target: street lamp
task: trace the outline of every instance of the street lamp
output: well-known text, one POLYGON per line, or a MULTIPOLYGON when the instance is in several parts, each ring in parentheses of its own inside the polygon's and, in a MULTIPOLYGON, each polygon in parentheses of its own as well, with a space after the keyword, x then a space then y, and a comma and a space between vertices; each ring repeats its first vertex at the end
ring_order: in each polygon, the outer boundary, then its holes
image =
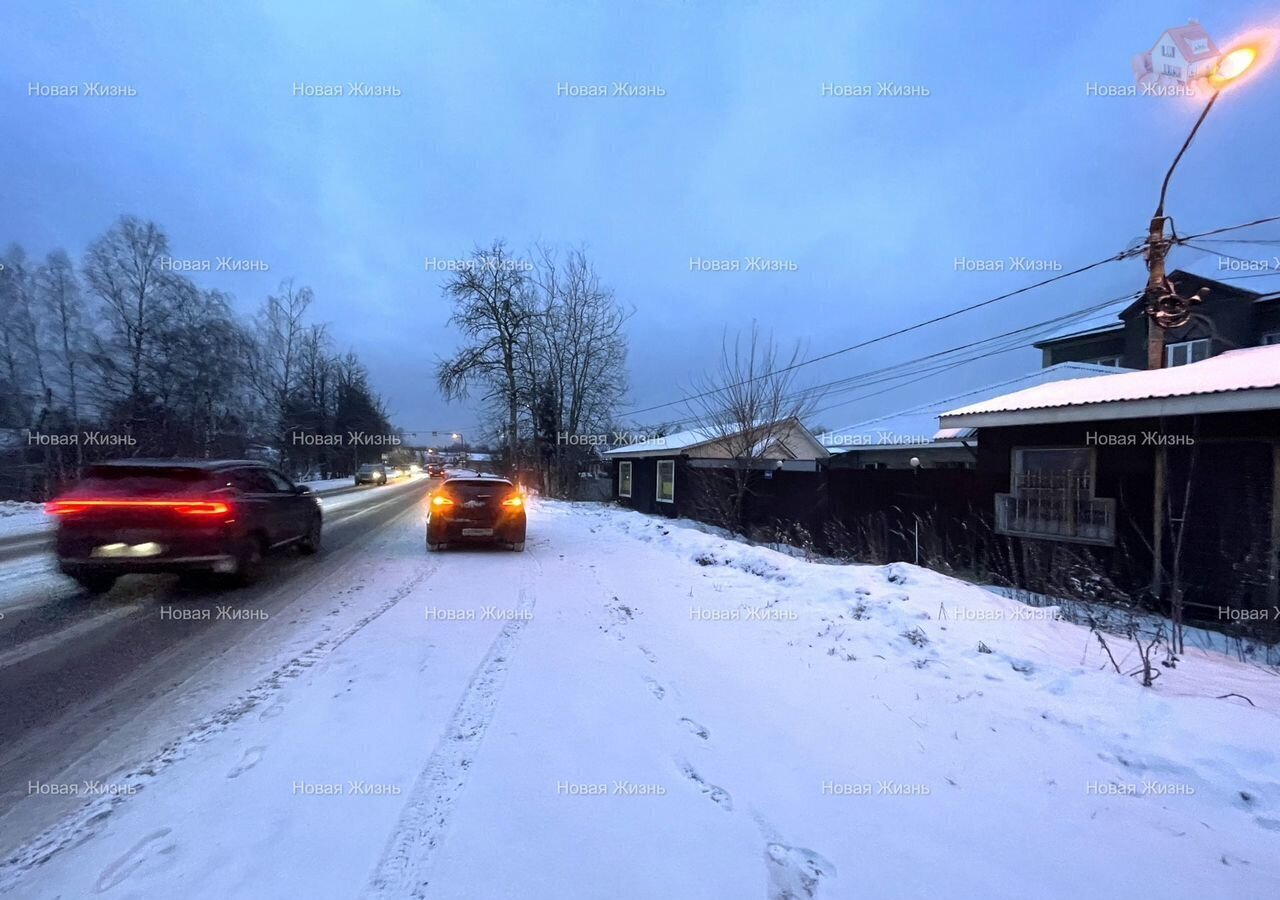
POLYGON ((1174 159, 1162 182, 1158 205, 1150 222, 1146 253, 1149 276, 1143 299, 1148 320, 1147 369, 1158 369, 1164 366, 1165 333, 1167 329, 1180 327, 1191 319, 1191 306, 1202 299, 1199 293, 1189 298, 1180 297, 1166 276, 1165 260, 1172 243, 1164 234, 1167 218, 1164 213, 1167 190, 1173 173, 1222 91, 1246 72, 1257 61, 1258 52, 1255 47, 1245 46, 1233 50, 1222 57, 1206 80, 1213 89, 1212 95, 1174 159))

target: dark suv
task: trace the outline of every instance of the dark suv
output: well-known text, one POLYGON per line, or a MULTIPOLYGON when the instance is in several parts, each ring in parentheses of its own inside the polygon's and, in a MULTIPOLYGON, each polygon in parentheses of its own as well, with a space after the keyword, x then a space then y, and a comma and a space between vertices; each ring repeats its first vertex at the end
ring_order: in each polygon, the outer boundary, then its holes
POLYGON ((56 553, 60 570, 92 593, 107 592, 121 574, 165 572, 221 572, 240 585, 250 582, 264 554, 292 545, 309 554, 318 551, 321 542, 322 516, 319 500, 304 486, 298 486, 264 463, 249 460, 197 461, 132 459, 91 465, 77 485, 47 505, 47 511, 57 518, 56 553))
POLYGON ((526 516, 524 495, 510 480, 495 477, 480 478, 457 477, 446 480, 431 496, 428 506, 427 535, 427 550, 439 550, 450 544, 476 542, 504 544, 513 550, 523 551, 526 537, 526 516))
POLYGON ((383 464, 364 464, 359 467, 354 476, 354 485, 369 484, 386 484, 388 480, 388 470, 383 464))

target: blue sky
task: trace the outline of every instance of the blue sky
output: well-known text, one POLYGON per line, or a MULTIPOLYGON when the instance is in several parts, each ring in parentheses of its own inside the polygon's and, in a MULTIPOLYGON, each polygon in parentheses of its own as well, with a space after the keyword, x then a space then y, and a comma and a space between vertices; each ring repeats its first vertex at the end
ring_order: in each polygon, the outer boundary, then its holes
MULTIPOLYGON (((586 247, 604 279, 636 312, 629 326, 633 409, 678 399, 718 349, 721 333, 757 321, 780 341, 820 354, 1037 280, 1037 273, 955 272, 954 257, 1054 259, 1067 268, 1113 254, 1144 232, 1165 169, 1201 107, 1187 98, 1089 97, 1086 83, 1131 84, 1129 61, 1168 28, 1197 17, 1219 44, 1252 27, 1278 24, 1274 6, 1253 2, 1008 3, 638 2, 623 3, 97 4, 9 3, 0 77, 5 140, 0 145, 0 244, 18 239, 32 254, 63 246, 76 256, 122 212, 153 219, 168 229, 175 257, 262 259, 271 271, 198 274, 198 282, 230 292, 247 313, 285 276, 314 287, 317 316, 364 359, 402 428, 472 428, 476 410, 437 398, 431 362, 454 347, 440 273, 424 271, 423 258, 457 258, 499 236, 518 252, 536 241, 586 247), (88 82, 130 85, 136 97, 30 98, 27 84, 88 82), (400 97, 292 97, 293 82, 345 85, 354 81, 398 87, 400 97), (794 272, 690 272, 689 260, 758 257, 795 262, 794 272), (557 83, 610 85, 619 81, 661 87, 664 97, 558 97, 557 83), (923 85, 929 96, 823 97, 822 84, 923 85)), ((1172 183, 1169 208, 1183 234, 1280 213, 1280 67, 1271 66, 1220 100, 1172 183)), ((1145 272, 1134 259, 812 367, 805 376, 820 382, 876 369, 1139 289, 1145 272)), ((834 428, 1039 366, 1039 352, 1027 347, 820 414, 834 428)), ((1214 276, 1216 259, 1178 250, 1172 262, 1214 276)), ((1257 290, 1280 290, 1280 277, 1240 282, 1257 290)), ((1232 250, 1269 258, 1275 247, 1232 250)), ((640 418, 678 418, 679 407, 640 418)))

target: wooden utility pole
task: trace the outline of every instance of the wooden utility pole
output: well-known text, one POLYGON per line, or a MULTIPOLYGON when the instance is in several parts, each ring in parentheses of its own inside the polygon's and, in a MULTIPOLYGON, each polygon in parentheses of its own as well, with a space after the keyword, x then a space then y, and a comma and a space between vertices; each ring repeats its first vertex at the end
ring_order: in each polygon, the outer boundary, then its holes
POLYGON ((1170 246, 1164 235, 1165 218, 1161 210, 1151 219, 1147 241, 1146 259, 1149 275, 1144 297, 1144 304, 1147 314, 1148 328, 1146 369, 1157 370, 1164 366, 1166 330, 1156 313, 1161 301, 1169 292, 1167 287, 1165 262, 1170 246))

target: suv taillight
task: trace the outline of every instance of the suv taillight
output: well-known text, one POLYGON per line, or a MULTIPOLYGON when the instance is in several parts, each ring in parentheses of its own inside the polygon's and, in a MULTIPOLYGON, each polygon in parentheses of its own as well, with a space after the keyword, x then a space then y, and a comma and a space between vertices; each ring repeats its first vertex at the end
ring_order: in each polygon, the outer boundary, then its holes
POLYGON ((219 500, 188 500, 184 499, 144 500, 70 499, 49 501, 45 506, 45 511, 51 515, 60 516, 72 515, 96 509, 171 509, 180 515, 199 516, 228 516, 232 509, 227 502, 219 500))

